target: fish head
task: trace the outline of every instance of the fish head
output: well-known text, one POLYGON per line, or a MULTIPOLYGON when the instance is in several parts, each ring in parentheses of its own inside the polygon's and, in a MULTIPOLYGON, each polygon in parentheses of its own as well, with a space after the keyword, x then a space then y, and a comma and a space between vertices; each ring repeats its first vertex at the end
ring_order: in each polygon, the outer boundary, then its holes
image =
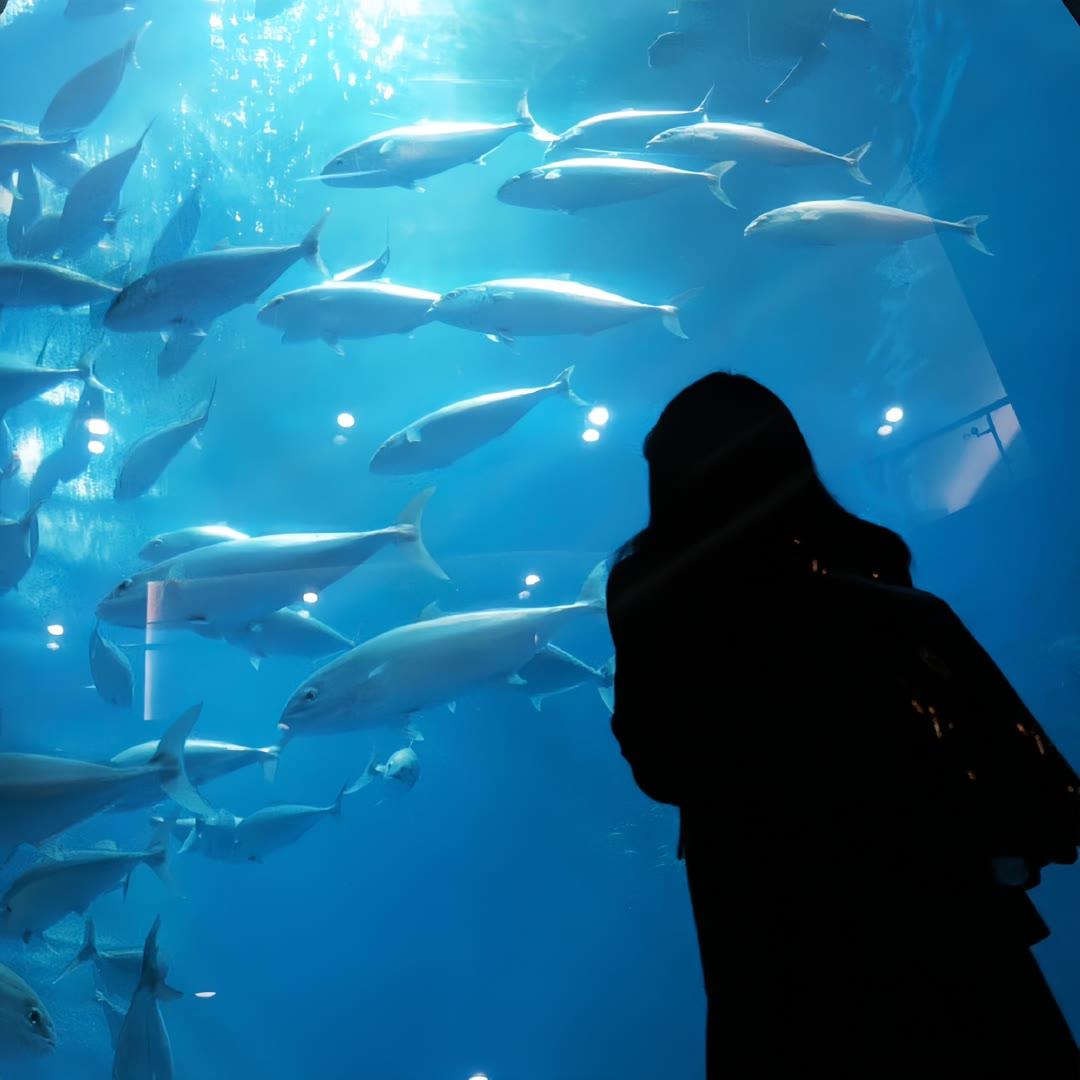
POLYGON ((545 161, 558 155, 562 152, 577 146, 584 129, 579 125, 575 125, 562 133, 547 146, 544 156, 545 161))
POLYGON ((690 140, 691 135, 686 127, 676 127, 665 130, 648 140, 646 144, 646 149, 657 149, 673 151, 677 151, 690 140))
POLYGON ((168 557, 166 551, 166 542, 163 534, 153 538, 144 545, 138 553, 138 557, 144 561, 153 563, 157 563, 168 557))
POLYGON ((409 439, 407 431, 400 431, 387 439, 378 447, 369 464, 369 471, 378 474, 399 474, 403 472, 409 472, 412 464, 411 448, 416 441, 409 439))
POLYGON ((106 312, 104 319, 106 327, 117 330, 152 330, 161 328, 160 319, 156 317, 160 305, 162 292, 160 284, 155 276, 149 275, 133 282, 122 289, 113 300, 106 312))
POLYGON ((420 770, 420 762, 418 756, 409 746, 397 751, 391 755, 386 764, 384 775, 387 780, 394 780, 401 784, 407 789, 411 789, 416 783, 419 778, 420 770))
POLYGON ((99 619, 114 625, 141 628, 146 626, 148 618, 149 581, 141 574, 120 581, 97 605, 96 614, 99 619))
POLYGON ((331 730, 345 726, 354 726, 358 716, 377 704, 381 691, 382 667, 367 673, 348 662, 349 653, 317 671, 296 689, 285 706, 279 721, 279 728, 286 733, 321 730, 331 730))
POLYGON ((278 327, 282 325, 287 303, 287 296, 283 294, 272 299, 257 312, 257 320, 262 324, 273 327, 278 327))
POLYGON ((31 988, 20 979, 4 979, 0 973, 0 1043, 9 1048, 10 1056, 40 1056, 51 1053, 55 1049, 56 1035, 54 1023, 44 1005, 31 988))
POLYGON ((474 317, 491 301, 491 294, 485 286, 469 286, 452 290, 444 294, 434 301, 429 312, 431 318, 461 326, 470 326, 474 317))
POLYGON ((540 168, 533 168, 510 178, 501 185, 497 192, 497 199, 511 205, 532 206, 533 183, 544 179, 544 170, 540 168))
POLYGON ((783 207, 763 213, 753 220, 744 230, 744 237, 757 236, 769 233, 775 233, 799 220, 801 216, 798 211, 790 207, 783 207))

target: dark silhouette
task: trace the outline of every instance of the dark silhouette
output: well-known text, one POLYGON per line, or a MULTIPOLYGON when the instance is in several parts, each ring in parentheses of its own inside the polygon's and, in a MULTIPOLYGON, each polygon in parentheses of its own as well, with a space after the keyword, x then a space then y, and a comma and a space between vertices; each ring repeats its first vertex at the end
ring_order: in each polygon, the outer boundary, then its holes
POLYGON ((1080 0, 1065 0, 1066 6, 1075 19, 1080 23, 1080 0))
POLYGON ((648 527, 624 547, 610 575, 607 603, 616 652, 614 732, 642 790, 680 808, 684 852, 709 1001, 708 1077, 755 1078, 1051 1078, 1080 1076, 1078 1049, 1028 948, 1049 933, 1025 893, 1049 862, 1074 862, 1080 834, 1080 782, 995 665, 944 602, 911 586, 908 549, 899 536, 845 512, 823 487, 795 418, 775 395, 747 377, 713 373, 682 392, 667 407, 645 442, 651 511, 648 527))

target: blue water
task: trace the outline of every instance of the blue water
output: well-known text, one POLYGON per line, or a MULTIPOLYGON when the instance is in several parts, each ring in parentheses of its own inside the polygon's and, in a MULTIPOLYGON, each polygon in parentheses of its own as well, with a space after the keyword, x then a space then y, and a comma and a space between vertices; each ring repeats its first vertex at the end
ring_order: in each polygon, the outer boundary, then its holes
MULTIPOLYGON (((35 124, 63 80, 152 20, 116 98, 78 140, 90 162, 129 145, 156 120, 124 190, 116 237, 76 262, 95 276, 141 264, 179 198, 199 182, 205 203, 195 247, 296 242, 329 206, 323 254, 335 272, 378 255, 389 228, 392 280, 439 292, 495 277, 561 274, 653 304, 700 286, 679 342, 651 320, 590 337, 523 338, 516 352, 445 324, 345 345, 344 359, 319 342, 287 346, 245 306, 219 321, 183 373, 159 382, 156 334, 106 335, 98 373, 111 387, 105 450, 44 506, 39 556, 17 592, 0 598, 0 748, 103 758, 154 736, 189 704, 205 703, 196 734, 259 746, 275 741, 281 707, 312 668, 308 660, 269 658, 256 673, 240 648, 178 632, 144 654, 140 632, 106 627, 136 667, 135 706, 109 707, 91 688, 86 653, 97 601, 134 568, 149 536, 189 525, 224 522, 252 534, 380 528, 430 479, 438 485, 424 522, 428 547, 453 579, 442 586, 384 555, 325 591, 314 613, 357 641, 411 620, 433 599, 452 611, 572 601, 589 568, 642 524, 645 508, 641 438, 669 396, 716 367, 746 372, 774 387, 796 411, 829 483, 851 509, 901 529, 914 549, 917 582, 945 596, 985 642, 1073 763, 1080 762, 1077 526, 1079 341, 1074 305, 1080 31, 1057 0, 849 0, 872 28, 832 31, 828 61, 768 107, 761 103, 790 62, 738 56, 735 45, 659 71, 647 67, 646 46, 673 23, 660 3, 553 0, 300 0, 274 19, 255 21, 248 0, 143 0, 137 10, 71 23, 60 0, 12 0, 0 23, 0 117, 35 124), (737 211, 693 191, 566 217, 501 204, 494 193, 505 178, 539 164, 542 146, 516 134, 488 160, 423 181, 426 190, 342 190, 298 181, 361 137, 420 118, 507 121, 525 87, 538 122, 555 132, 596 113, 629 106, 689 108, 714 84, 715 117, 756 121, 839 153, 873 139, 864 167, 875 186, 862 191, 840 170, 738 168, 724 181, 737 211), (585 416, 563 400, 546 401, 506 436, 432 477, 372 477, 366 463, 384 438, 430 410, 483 392, 544 384, 573 362, 577 392, 611 412, 597 442, 584 442, 585 416), (983 213, 991 260, 949 235, 890 251, 753 244, 741 232, 756 214, 791 201, 857 195, 951 219, 983 213), (111 490, 126 448, 142 434, 196 410, 217 381, 217 398, 199 447, 185 447, 149 496, 117 504, 111 490), (877 434, 889 406, 905 410, 890 436, 877 434)), ((420 1080, 645 1080, 702 1076, 704 1002, 673 814, 641 796, 616 752, 600 697, 586 686, 532 709, 525 696, 489 688, 420 715, 422 780, 402 798, 378 783, 348 798, 342 822, 328 821, 260 865, 175 856, 171 892, 140 868, 126 900, 112 893, 92 906, 102 940, 136 946, 160 913, 163 953, 185 998, 163 1006, 180 1077, 420 1080)), ((88 966, 52 987, 83 934, 74 916, 31 945, 3 942, 0 957, 37 988, 59 1030, 55 1054, 12 1066, 26 1079, 110 1076, 112 1052, 88 966)), ((242 815, 278 801, 324 804, 377 753, 383 759, 408 740, 383 730, 292 742, 271 787, 252 769, 206 786, 210 802, 242 815)), ((1055 931, 1038 953, 1071 1022, 1080 1031, 1080 926, 1075 872, 1055 868, 1034 895, 1055 931)), ((8 415, 23 468, 0 488, 0 513, 21 514, 36 463, 60 443, 79 387, 72 383, 8 415)), ((80 309, 2 313, 0 350, 33 357, 49 336, 46 364, 71 364, 99 333, 80 309)), ((54 842, 62 848, 148 842, 147 813, 97 816, 54 842)), ((558 644, 597 667, 611 652, 601 619, 560 634, 558 644)), ((266 296, 319 280, 299 263, 266 296)), ((36 856, 25 848, 2 871, 5 885, 36 856)), ((719 678, 711 672, 656 671, 657 679, 719 678)), ((717 681, 715 724, 733 723, 717 681)))

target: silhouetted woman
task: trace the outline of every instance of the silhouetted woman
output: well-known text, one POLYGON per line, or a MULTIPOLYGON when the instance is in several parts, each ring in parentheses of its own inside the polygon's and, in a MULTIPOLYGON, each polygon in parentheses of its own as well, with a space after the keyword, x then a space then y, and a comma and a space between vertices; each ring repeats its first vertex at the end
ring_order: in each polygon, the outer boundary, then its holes
POLYGON ((1076 777, 994 664, 944 602, 911 586, 908 549, 897 535, 850 515, 825 491, 797 423, 778 397, 747 377, 713 373, 676 396, 645 441, 650 501, 649 526, 624 548, 610 576, 607 601, 616 654, 614 731, 643 791, 681 809, 682 839, 709 1000, 708 1076, 733 1078, 1051 1078, 1080 1076, 1078 1050, 1028 947, 1049 933, 1025 894, 1049 862, 1074 862, 1080 834, 1076 777))

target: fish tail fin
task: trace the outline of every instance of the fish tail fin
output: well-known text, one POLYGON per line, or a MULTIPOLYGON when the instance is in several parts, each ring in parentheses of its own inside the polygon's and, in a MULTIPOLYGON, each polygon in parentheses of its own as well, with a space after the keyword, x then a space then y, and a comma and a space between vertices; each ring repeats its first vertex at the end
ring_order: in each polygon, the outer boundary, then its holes
POLYGON ((340 819, 342 816, 342 810, 344 799, 350 792, 351 787, 355 781, 347 781, 340 789, 336 797, 330 812, 331 816, 340 819))
POLYGON ((95 928, 92 918, 87 915, 85 922, 83 943, 78 952, 53 981, 53 986, 63 979, 82 964, 93 959, 97 956, 95 928))
POLYGON ((659 310, 661 314, 663 326, 668 332, 681 339, 687 340, 688 337, 683 330, 680 321, 680 310, 684 305, 697 297, 703 292, 703 288, 699 287, 684 292, 672 298, 667 304, 660 306, 659 310))
POLYGON ((610 715, 614 713, 614 696, 612 686, 598 686, 598 694, 610 715))
POLYGON ((161 921, 159 915, 155 920, 145 940, 139 984, 140 988, 144 987, 156 993, 157 988, 162 981, 158 958, 158 949, 157 940, 161 921))
POLYGON ((79 361, 77 367, 85 384, 103 393, 113 394, 112 389, 101 382, 96 375, 96 367, 97 357, 93 352, 82 357, 79 361))
POLYGON ((263 748, 264 758, 262 764, 264 779, 266 783, 273 783, 276 777, 283 745, 279 744, 268 746, 263 748))
POLYGON ((152 24, 152 20, 146 22, 137 30, 133 33, 124 46, 125 61, 130 61, 135 68, 141 70, 136 52, 139 42, 146 31, 152 24))
POLYGON ((173 880, 170 872, 169 861, 169 853, 167 843, 162 839, 155 839, 145 857, 144 861, 146 866, 151 869, 163 884, 170 889, 173 887, 173 880))
POLYGON ((710 189, 713 196, 731 209, 736 209, 722 185, 722 179, 737 163, 729 160, 717 163, 709 167, 705 171, 709 178, 710 189))
POLYGON ((202 709, 201 703, 184 712, 165 732, 150 763, 159 767, 161 771, 161 787, 166 794, 182 807, 199 816, 213 817, 213 811, 192 784, 187 774, 185 764, 185 743, 202 709))
POLYGON ((568 398, 571 403, 583 407, 587 407, 588 403, 583 399, 572 389, 570 381, 572 375, 575 369, 575 365, 570 365, 559 374, 551 385, 556 388, 557 392, 568 398))
POLYGON ((594 608, 602 612, 606 610, 606 591, 609 568, 606 558, 595 565, 586 578, 579 593, 577 602, 594 608))
POLYGON ((360 776, 345 787, 344 795, 352 795, 366 787, 378 777, 382 768, 377 762, 375 749, 373 747, 368 761, 363 772, 360 776))
POLYGON ((862 159, 872 146, 872 142, 869 141, 851 151, 842 158, 850 175, 858 182, 871 187, 873 183, 866 177, 861 168, 862 159))
POLYGON ((528 91, 526 90, 522 95, 517 104, 517 114, 520 125, 535 140, 549 144, 555 140, 556 136, 539 125, 531 113, 528 101, 528 91))
POLYGON ((616 662, 614 654, 600 669, 601 680, 597 687, 599 696, 610 714, 614 712, 614 695, 613 688, 616 662))
POLYGON ((436 489, 432 486, 423 490, 409 502, 399 515, 396 522, 402 529, 403 538, 408 544, 407 550, 414 562, 428 573, 441 580, 448 581, 449 577, 429 553, 424 543, 421 526, 424 509, 436 489))
POLYGON ((315 223, 301 242, 300 247, 304 257, 325 279, 329 280, 332 276, 321 255, 320 248, 320 236, 330 214, 330 209, 326 208, 319 221, 315 223))
POLYGON ((989 256, 994 255, 985 245, 978 233, 978 226, 989 220, 989 215, 974 215, 962 219, 956 223, 967 243, 977 251, 989 256))
POLYGON ((699 104, 695 107, 694 112, 705 116, 710 106, 715 89, 715 84, 708 89, 706 94, 699 104))

